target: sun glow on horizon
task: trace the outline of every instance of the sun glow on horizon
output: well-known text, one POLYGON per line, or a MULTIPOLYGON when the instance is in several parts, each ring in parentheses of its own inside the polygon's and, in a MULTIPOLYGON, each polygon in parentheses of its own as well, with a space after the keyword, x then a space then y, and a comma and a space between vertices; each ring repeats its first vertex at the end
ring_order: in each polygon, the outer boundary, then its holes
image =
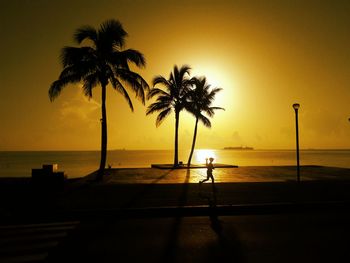
POLYGON ((216 155, 214 150, 208 149, 197 149, 199 150, 195 150, 194 155, 196 156, 194 156, 197 163, 205 163, 207 157, 208 158, 214 158, 214 162, 216 162, 216 155))

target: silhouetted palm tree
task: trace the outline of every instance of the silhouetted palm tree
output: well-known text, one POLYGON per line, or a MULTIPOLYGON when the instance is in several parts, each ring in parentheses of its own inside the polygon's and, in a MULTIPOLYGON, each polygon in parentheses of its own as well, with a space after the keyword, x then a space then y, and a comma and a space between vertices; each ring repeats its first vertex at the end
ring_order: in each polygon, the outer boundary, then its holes
POLYGON ((63 88, 68 84, 83 83, 82 87, 85 95, 91 98, 93 88, 100 85, 102 89, 102 93, 101 144, 101 158, 97 181, 102 179, 106 161, 107 143, 107 128, 106 107, 105 103, 106 99, 106 88, 109 83, 117 91, 126 99, 131 110, 133 111, 133 106, 130 98, 125 88, 125 84, 129 86, 136 95, 136 97, 145 103, 145 95, 144 91, 149 89, 147 82, 138 74, 130 70, 128 63, 130 62, 139 67, 145 66, 145 58, 141 52, 131 49, 123 50, 127 33, 120 22, 116 20, 108 20, 101 24, 98 30, 90 26, 84 26, 77 29, 74 35, 74 39, 77 44, 82 44, 85 40, 87 45, 80 47, 63 47, 60 57, 63 69, 58 79, 51 84, 49 91, 50 100, 53 101, 60 93, 63 88))
POLYGON ((191 82, 189 78, 190 66, 184 65, 179 69, 175 64, 173 72, 172 71, 170 75, 168 80, 162 76, 156 76, 153 80, 153 87, 150 91, 148 95, 148 100, 156 96, 157 97, 156 102, 152 103, 148 108, 146 112, 147 115, 151 114, 155 112, 160 112, 157 117, 156 122, 157 128, 167 116, 174 110, 175 114, 175 138, 174 161, 174 167, 178 166, 178 136, 179 118, 180 112, 184 107, 184 102, 186 94, 190 88, 191 82), (155 87, 158 83, 165 87, 165 90, 160 89, 155 87))
POLYGON ((193 138, 190 155, 187 163, 188 167, 190 166, 192 157, 194 150, 196 141, 198 121, 200 121, 207 127, 211 128, 211 122, 203 113, 209 117, 213 117, 215 113, 214 110, 224 110, 224 108, 211 106, 211 105, 215 98, 216 94, 222 90, 221 88, 211 88, 207 81, 205 77, 197 78, 193 77, 192 80, 194 84, 194 89, 190 90, 187 95, 187 99, 185 107, 186 107, 186 110, 193 114, 196 119, 193 138))

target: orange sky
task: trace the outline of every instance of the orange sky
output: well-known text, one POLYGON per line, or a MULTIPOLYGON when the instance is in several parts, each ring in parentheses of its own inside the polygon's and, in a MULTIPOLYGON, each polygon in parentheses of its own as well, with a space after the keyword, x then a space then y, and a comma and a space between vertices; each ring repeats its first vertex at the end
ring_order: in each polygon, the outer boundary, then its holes
MULTIPOLYGON (((73 45, 72 36, 76 28, 86 24, 98 27, 104 20, 112 18, 120 20, 129 34, 126 47, 140 50, 147 58, 147 68, 138 71, 150 83, 154 76, 160 74, 167 77, 174 65, 190 64, 194 75, 205 75, 211 84, 224 88, 214 104, 227 109, 219 112, 213 117, 211 130, 200 125, 197 142, 198 148, 221 148, 227 146, 247 145, 262 149, 295 148, 295 135, 293 103, 300 102, 300 148, 350 148, 350 25, 350 2, 344 1, 150 1, 143 0, 129 1, 87 0, 83 1, 13 0, 0 2, 1 39, 0 44, 0 150, 84 150, 100 148, 100 89, 96 88, 91 101, 85 98, 78 86, 67 86, 58 99, 51 103, 47 94, 49 86, 58 76, 61 70, 58 58, 62 46, 73 45)), ((111 89, 108 93, 107 104, 109 149, 173 149, 174 115, 170 115, 159 128, 154 127, 156 115, 145 117, 145 107, 134 99, 135 112, 131 113, 125 101, 111 89)), ((195 119, 183 112, 180 121, 180 149, 190 148, 195 119)))

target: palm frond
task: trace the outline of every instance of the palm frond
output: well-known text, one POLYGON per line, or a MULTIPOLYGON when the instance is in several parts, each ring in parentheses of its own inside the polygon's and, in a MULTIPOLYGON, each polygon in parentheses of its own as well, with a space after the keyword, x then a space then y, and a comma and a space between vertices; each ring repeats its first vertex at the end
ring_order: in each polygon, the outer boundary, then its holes
POLYGON ((200 121, 202 122, 205 127, 211 128, 211 124, 210 120, 206 117, 203 115, 201 114, 197 116, 200 121))
POLYGON ((60 60, 64 68, 65 67, 72 65, 76 65, 78 63, 86 62, 90 61, 92 62, 96 62, 96 56, 95 51, 93 48, 89 47, 71 47, 67 46, 61 49, 60 60))
POLYGON ((140 52, 136 50, 132 49, 128 49, 122 51, 116 52, 116 56, 121 60, 123 60, 127 65, 127 62, 130 62, 134 64, 139 67, 145 67, 146 65, 146 61, 144 55, 140 52))
POLYGON ((225 110, 224 108, 218 107, 206 107, 201 110, 204 111, 208 116, 212 118, 215 114, 215 110, 225 110))
POLYGON ((100 47, 108 47, 110 46, 111 48, 116 47, 122 48, 124 46, 125 42, 125 37, 129 34, 124 30, 122 25, 118 20, 110 19, 101 24, 101 25, 98 31, 98 36, 100 47))
POLYGON ((97 34, 96 29, 91 26, 87 25, 86 25, 77 29, 74 34, 74 39, 77 44, 81 44, 84 40, 91 40, 94 44, 95 45, 97 41, 97 34))
POLYGON ((177 86, 179 87, 183 86, 185 80, 185 83, 188 80, 190 79, 186 78, 186 73, 189 76, 191 68, 187 65, 183 65, 179 70, 175 64, 174 69, 174 73, 173 77, 177 86))
POLYGON ((149 86, 145 80, 138 74, 132 71, 119 68, 115 70, 115 72, 118 77, 124 81, 129 85, 136 95, 136 98, 140 99, 143 104, 145 104, 145 91, 149 91, 149 86))
POLYGON ((152 88, 148 93, 147 98, 148 100, 154 97, 155 96, 169 96, 171 95, 167 93, 161 89, 156 88, 152 88))
POLYGON ((224 89, 220 88, 221 87, 215 87, 217 88, 213 88, 211 91, 211 93, 215 93, 216 94, 224 89))
POLYGON ((72 75, 78 75, 80 70, 80 68, 78 68, 75 66, 69 66, 65 68, 64 68, 61 73, 60 72, 59 79, 60 79, 68 77, 72 75))
POLYGON ((206 92, 207 94, 206 96, 208 100, 212 101, 214 100, 217 93, 223 90, 221 89, 223 88, 213 88, 209 93, 209 89, 208 88, 206 92))
POLYGON ((168 108, 164 110, 158 114, 156 121, 156 127, 159 127, 161 124, 165 119, 171 112, 171 108, 168 108))
POLYGON ((51 102, 55 100, 59 95, 61 93, 62 89, 66 84, 64 86, 63 83, 61 81, 57 80, 53 82, 50 87, 49 90, 48 94, 51 102))
POLYGON ((194 77, 190 80, 194 83, 194 88, 189 91, 186 96, 185 107, 187 111, 196 117, 200 118, 201 121, 205 126, 210 127, 202 112, 208 116, 213 117, 215 113, 215 110, 225 110, 220 107, 215 107, 211 106, 211 105, 215 98, 216 94, 222 90, 221 88, 212 88, 207 82, 206 77, 194 77))
POLYGON ((170 103, 166 101, 157 101, 159 102, 152 103, 152 104, 148 106, 146 113, 147 112, 146 116, 147 115, 154 112, 158 112, 163 110, 167 108, 172 108, 172 107, 171 103, 170 103))
POLYGON ((199 111, 196 109, 187 104, 184 106, 184 107, 188 113, 190 113, 193 117, 197 118, 197 116, 199 116, 201 114, 200 111, 199 111))
POLYGON ((179 75, 179 76, 183 76, 182 77, 186 75, 184 74, 188 74, 189 76, 191 68, 190 66, 185 64, 186 65, 184 65, 180 68, 179 75))
POLYGON ((154 78, 152 82, 154 87, 155 86, 158 84, 161 84, 165 86, 166 87, 167 87, 171 86, 170 82, 167 79, 160 75, 159 75, 155 77, 154 78))
POLYGON ((212 106, 214 107, 209 107, 213 110, 224 110, 225 112, 225 108, 220 107, 216 107, 212 106))
POLYGON ((204 111, 208 116, 212 118, 215 114, 215 111, 209 107, 204 107, 206 108, 202 108, 201 111, 204 111))
POLYGON ((98 68, 96 68, 96 65, 92 63, 77 63, 77 64, 70 66, 67 67, 63 69, 59 77, 60 79, 63 78, 69 78, 72 76, 78 76, 82 79, 83 79, 87 76, 96 72, 98 72, 98 68))
POLYGON ((120 93, 121 93, 127 102, 131 111, 134 111, 133 105, 128 93, 122 84, 118 79, 113 76, 110 77, 110 81, 111 83, 113 88, 120 93))
POLYGON ((79 77, 81 76, 73 75, 72 76, 64 78, 60 78, 52 83, 49 89, 49 97, 51 102, 57 98, 60 94, 63 88, 67 85, 71 83, 74 84, 80 82, 81 78, 79 77))
POLYGON ((148 106, 147 110, 146 111, 146 115, 153 114, 151 113, 162 111, 166 109, 171 109, 171 103, 168 102, 170 101, 157 101, 148 106))
POLYGON ((91 99, 92 96, 92 89, 98 85, 99 83, 99 79, 97 74, 90 74, 84 78, 84 83, 82 88, 83 88, 84 95, 91 99))

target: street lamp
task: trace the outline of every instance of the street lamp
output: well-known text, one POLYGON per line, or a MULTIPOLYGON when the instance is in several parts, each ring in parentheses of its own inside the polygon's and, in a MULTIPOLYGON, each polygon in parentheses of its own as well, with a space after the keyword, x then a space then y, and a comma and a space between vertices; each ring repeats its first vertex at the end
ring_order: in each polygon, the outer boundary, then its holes
POLYGON ((295 111, 296 127, 296 146, 297 164, 297 182, 300 183, 300 173, 299 156, 299 140, 298 123, 298 110, 300 106, 300 104, 296 103, 292 105, 295 111))

